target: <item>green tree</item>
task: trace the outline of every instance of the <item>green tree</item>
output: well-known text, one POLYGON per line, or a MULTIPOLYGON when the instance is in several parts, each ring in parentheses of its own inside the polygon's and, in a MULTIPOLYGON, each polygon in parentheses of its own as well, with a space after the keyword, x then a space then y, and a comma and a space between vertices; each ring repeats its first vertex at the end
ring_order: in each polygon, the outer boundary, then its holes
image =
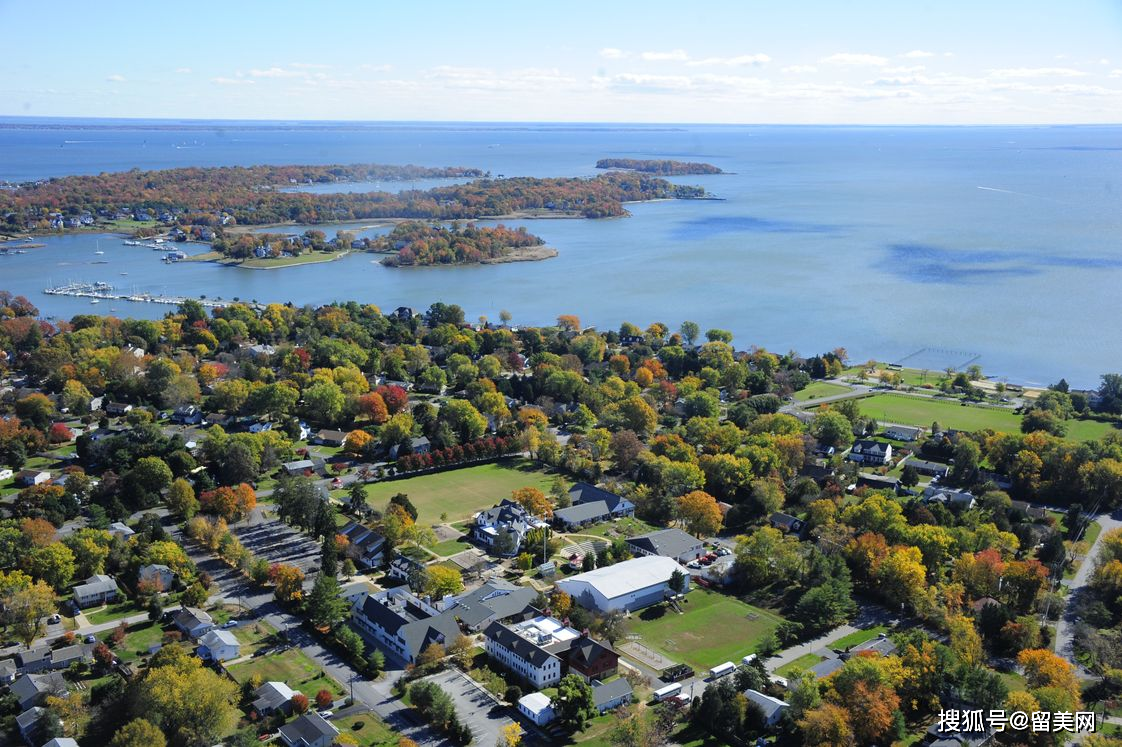
POLYGON ((854 440, 852 423, 842 413, 832 409, 827 409, 815 416, 810 427, 811 432, 822 445, 835 447, 840 449, 849 446, 854 440))
POLYGON ((579 676, 575 674, 568 674, 557 684, 557 692, 553 699, 551 704, 560 723, 571 730, 576 731, 583 729, 585 725, 596 713, 591 686, 579 676))
POLYGON ((313 421, 330 425, 336 424, 340 421, 346 401, 345 395, 340 387, 332 381, 319 380, 305 391, 303 409, 306 417, 313 421))
POLYGON ((167 502, 170 510, 180 516, 185 520, 192 518, 199 510, 199 503, 192 485, 185 478, 178 478, 173 481, 167 493, 167 502))
POLYGON ((318 577, 306 601, 306 609, 308 617, 317 627, 332 627, 345 618, 348 610, 347 601, 341 596, 338 581, 332 576, 322 573, 318 577))
POLYGON ((33 577, 41 579, 56 589, 61 590, 69 586, 76 570, 76 561, 73 553, 66 545, 56 542, 45 546, 33 548, 27 555, 25 561, 25 566, 27 570, 33 577))
POLYGON ((137 718, 120 728, 111 741, 108 747, 165 747, 167 742, 163 732, 149 721, 143 718, 137 718))

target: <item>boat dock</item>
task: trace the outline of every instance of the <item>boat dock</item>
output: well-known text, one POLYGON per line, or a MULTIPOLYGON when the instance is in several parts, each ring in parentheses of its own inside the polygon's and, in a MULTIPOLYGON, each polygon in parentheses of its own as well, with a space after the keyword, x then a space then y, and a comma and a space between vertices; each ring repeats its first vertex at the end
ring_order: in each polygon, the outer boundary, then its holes
POLYGON ((78 297, 99 300, 111 300, 178 305, 190 300, 208 308, 226 307, 234 303, 240 303, 256 310, 263 310, 265 305, 257 302, 196 298, 184 296, 171 296, 148 293, 120 293, 110 283, 100 282, 91 283, 79 282, 72 282, 64 285, 43 289, 43 293, 47 295, 78 297))

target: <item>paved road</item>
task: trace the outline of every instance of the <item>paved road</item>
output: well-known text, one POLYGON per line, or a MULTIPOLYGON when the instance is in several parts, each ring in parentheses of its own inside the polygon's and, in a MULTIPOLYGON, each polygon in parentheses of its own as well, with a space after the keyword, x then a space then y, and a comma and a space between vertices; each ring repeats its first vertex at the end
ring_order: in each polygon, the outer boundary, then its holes
POLYGON ((1102 530, 1094 543, 1087 553, 1074 577, 1065 583, 1069 589, 1068 602, 1057 623, 1055 639, 1055 651, 1069 661, 1084 678, 1092 675, 1076 661, 1074 647, 1074 626, 1079 620, 1076 611, 1077 606, 1075 602, 1082 596, 1089 592, 1086 588, 1090 581, 1097 559, 1103 548, 1102 540, 1106 533, 1122 526, 1122 509, 1111 514, 1100 514, 1093 519, 1102 525, 1102 530))

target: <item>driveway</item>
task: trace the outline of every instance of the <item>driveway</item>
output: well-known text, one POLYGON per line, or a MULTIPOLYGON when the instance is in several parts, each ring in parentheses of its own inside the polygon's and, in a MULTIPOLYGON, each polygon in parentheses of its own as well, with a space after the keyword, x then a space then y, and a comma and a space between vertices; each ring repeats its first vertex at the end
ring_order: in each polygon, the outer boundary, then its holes
POLYGON ((1088 551, 1074 577, 1065 583, 1069 590, 1068 602, 1057 623, 1054 650, 1071 663, 1082 677, 1093 676, 1075 659, 1074 640, 1074 625, 1080 621, 1076 612, 1078 605, 1074 603, 1082 596, 1088 593, 1087 587, 1092 577, 1097 560, 1103 548, 1103 537, 1109 532, 1122 527, 1122 509, 1111 514, 1101 514, 1093 518, 1103 527, 1095 542, 1088 551))

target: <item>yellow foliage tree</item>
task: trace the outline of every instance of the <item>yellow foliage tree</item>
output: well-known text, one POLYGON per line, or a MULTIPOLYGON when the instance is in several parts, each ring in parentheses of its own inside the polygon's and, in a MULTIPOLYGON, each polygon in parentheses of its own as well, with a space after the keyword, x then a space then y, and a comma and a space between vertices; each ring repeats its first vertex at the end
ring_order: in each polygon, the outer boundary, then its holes
POLYGON ((684 522, 691 533, 698 537, 711 536, 719 531, 723 522, 723 516, 715 498, 711 495, 701 490, 694 490, 678 498, 676 510, 677 516, 684 522))

